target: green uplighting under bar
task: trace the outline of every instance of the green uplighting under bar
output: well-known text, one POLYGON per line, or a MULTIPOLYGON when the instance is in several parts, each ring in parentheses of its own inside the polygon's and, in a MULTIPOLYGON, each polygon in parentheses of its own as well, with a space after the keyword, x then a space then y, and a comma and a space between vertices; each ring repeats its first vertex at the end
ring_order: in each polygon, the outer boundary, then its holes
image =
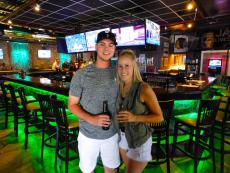
POLYGON ((64 95, 49 91, 34 87, 25 85, 24 84, 20 84, 15 82, 10 82, 12 81, 8 82, 15 88, 19 87, 23 87, 24 88, 27 95, 31 95, 35 97, 37 97, 37 94, 46 94, 50 95, 54 94, 57 95, 57 99, 62 100, 64 101, 67 106, 68 102, 68 96, 64 95))

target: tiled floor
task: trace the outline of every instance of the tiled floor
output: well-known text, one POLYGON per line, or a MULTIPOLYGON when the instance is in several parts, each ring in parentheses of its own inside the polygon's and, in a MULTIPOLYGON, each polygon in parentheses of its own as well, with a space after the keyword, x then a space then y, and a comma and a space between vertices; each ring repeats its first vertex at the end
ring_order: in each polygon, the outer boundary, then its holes
MULTIPOLYGON (((4 117, 2 112, 0 112, 0 173, 56 173, 60 173, 64 172, 64 162, 59 161, 56 169, 54 163, 54 154, 55 150, 50 148, 45 147, 44 160, 43 165, 40 160, 41 136, 41 134, 33 134, 29 136, 29 147, 26 151, 24 148, 24 125, 19 125, 19 138, 15 137, 13 130, 12 116, 10 119, 9 128, 4 130, 4 117)), ((171 173, 188 173, 193 172, 193 161, 186 157, 179 157, 172 161, 171 162, 171 173)), ((200 173, 212 173, 212 164, 211 160, 207 160, 199 162, 199 167, 198 169, 200 173)), ((166 164, 163 164, 150 169, 145 168, 144 173, 162 173, 166 172, 166 164)), ((78 160, 70 161, 69 168, 69 173, 76 173, 80 172, 78 165, 78 160)), ((225 173, 230 173, 230 155, 226 155, 225 160, 225 173)), ((102 173, 103 169, 100 167, 98 165, 95 171, 97 173, 102 173)), ((219 153, 216 157, 218 166, 219 164, 219 153)), ((122 166, 119 172, 124 172, 124 167, 122 166)), ((219 172, 219 167, 217 167, 217 173, 219 172)))

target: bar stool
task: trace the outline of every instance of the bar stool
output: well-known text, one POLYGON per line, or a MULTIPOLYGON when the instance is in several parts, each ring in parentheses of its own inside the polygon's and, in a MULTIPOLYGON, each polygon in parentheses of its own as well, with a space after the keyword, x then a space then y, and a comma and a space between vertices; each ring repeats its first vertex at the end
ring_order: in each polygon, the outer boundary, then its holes
POLYGON ((224 173, 224 157, 226 154, 230 154, 230 150, 226 150, 225 147, 225 145, 230 145, 230 141, 226 139, 230 137, 230 97, 222 96, 221 98, 221 102, 217 113, 216 120, 214 128, 215 139, 214 137, 215 144, 218 140, 220 143, 220 147, 218 147, 215 145, 215 151, 220 153, 221 158, 220 161, 220 172, 223 173, 224 173))
POLYGON ((76 144, 75 148, 76 147, 77 149, 77 135, 79 130, 78 125, 79 125, 79 121, 77 117, 76 116, 72 114, 67 116, 66 109, 66 107, 63 101, 58 100, 54 99, 51 99, 52 107, 53 107, 56 118, 57 128, 57 142, 55 160, 55 166, 57 162, 57 157, 60 159, 65 161, 65 173, 68 173, 68 163, 71 159, 72 160, 79 158, 78 152, 74 150, 76 152, 76 156, 74 156, 70 157, 69 154, 70 145, 72 144, 76 144), (65 148, 65 155, 62 154, 62 152, 65 148))
MULTIPOLYGON (((5 86, 6 88, 10 93, 10 98, 9 96, 11 103, 12 108, 14 115, 14 130, 16 138, 18 135, 18 124, 24 123, 24 120, 23 122, 19 122, 19 119, 24 119, 24 117, 22 109, 22 104, 21 106, 22 101, 21 101, 20 97, 17 97, 16 94, 19 94, 15 92, 15 90, 11 84, 9 84, 5 86)), ((37 100, 32 96, 26 96, 26 98, 28 102, 33 102, 37 100)))
POLYGON ((40 111, 40 106, 38 101, 29 102, 26 97, 24 88, 20 87, 16 89, 17 90, 19 94, 22 104, 22 108, 25 118, 25 127, 24 131, 25 135, 25 149, 29 148, 28 147, 28 138, 29 134, 32 134, 41 132, 41 130, 35 130, 29 131, 29 128, 32 127, 40 125, 42 125, 42 122, 39 122, 38 119, 37 112, 40 111))
MULTIPOLYGON (((213 162, 213 163, 215 163, 214 143, 214 131, 213 131, 215 120, 216 115, 220 102, 220 100, 200 100, 198 111, 198 113, 190 114, 184 114, 176 116, 175 117, 175 121, 174 134, 172 150, 172 157, 174 156, 176 148, 177 149, 179 150, 183 153, 190 157, 194 160, 194 173, 197 173, 198 161, 206 159, 212 156, 213 162), (188 146, 182 145, 181 146, 181 142, 178 142, 177 139, 178 134, 178 130, 179 130, 184 134, 188 134, 190 135, 190 139, 188 141, 183 141, 183 144, 187 142, 188 146), (210 154, 207 156, 202 156, 202 151, 206 151, 210 154)), ((213 165, 213 170, 215 173, 215 164, 214 164, 213 165)))
POLYGON ((56 141, 54 145, 48 143, 48 141, 51 142, 51 141, 55 136, 55 140, 56 138, 56 118, 54 114, 52 105, 51 104, 51 98, 53 99, 57 99, 57 96, 55 95, 47 95, 39 94, 37 95, 40 106, 42 113, 42 122, 43 126, 42 131, 42 138, 41 155, 41 161, 43 161, 44 146, 50 147, 51 148, 55 148, 56 146, 56 141), (45 138, 45 133, 49 134, 47 138, 45 138))
MULTIPOLYGON (((9 91, 7 91, 6 85, 4 81, 2 81, 0 82, 1 92, 2 90, 3 105, 5 112, 5 128, 8 128, 8 117, 10 112, 12 112, 11 102, 10 99, 11 95, 10 95, 9 91)), ((18 93, 16 96, 18 97, 18 93)))
POLYGON ((159 165, 165 163, 167 163, 167 173, 170 173, 170 161, 169 156, 170 154, 169 149, 169 145, 170 121, 172 117, 172 113, 174 102, 174 100, 170 100, 166 101, 159 101, 160 106, 163 114, 164 120, 162 123, 154 123, 150 124, 154 131, 152 135, 152 144, 153 142, 152 150, 156 149, 155 150, 154 154, 156 157, 152 161, 148 162, 147 168, 155 165, 159 165))

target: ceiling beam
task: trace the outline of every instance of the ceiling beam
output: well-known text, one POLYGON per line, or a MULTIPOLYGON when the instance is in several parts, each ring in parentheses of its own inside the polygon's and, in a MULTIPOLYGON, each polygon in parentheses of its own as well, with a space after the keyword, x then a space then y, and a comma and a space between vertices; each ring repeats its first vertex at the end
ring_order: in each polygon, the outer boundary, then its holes
POLYGON ((35 4, 37 1, 38 0, 29 0, 27 1, 16 10, 12 12, 8 15, 7 15, 1 19, 0 18, 0 22, 5 22, 14 16, 15 16, 21 11, 31 5, 35 4))
POLYGON ((4 8, 0 7, 0 11, 5 11, 3 12, 10 13, 14 11, 12 10, 11 10, 4 8))

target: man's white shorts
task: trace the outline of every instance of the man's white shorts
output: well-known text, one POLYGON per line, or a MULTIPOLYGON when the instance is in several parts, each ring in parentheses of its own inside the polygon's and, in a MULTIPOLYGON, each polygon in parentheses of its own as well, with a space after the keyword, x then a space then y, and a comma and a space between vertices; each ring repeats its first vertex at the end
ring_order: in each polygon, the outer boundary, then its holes
POLYGON ((151 137, 143 144, 139 147, 135 148, 130 148, 128 147, 128 143, 124 132, 121 132, 121 141, 119 143, 119 147, 127 151, 127 156, 131 159, 137 161, 143 162, 147 162, 152 160, 151 150, 152 144, 152 137, 151 137))
POLYGON ((107 139, 103 139, 103 140, 89 138, 84 135, 80 132, 79 131, 78 140, 78 147, 80 159, 79 166, 82 172, 86 173, 90 173, 91 172, 95 169, 97 162, 99 154, 100 154, 104 166, 105 166, 109 168, 117 168, 120 164, 119 148, 118 143, 118 133, 113 136, 107 139))

